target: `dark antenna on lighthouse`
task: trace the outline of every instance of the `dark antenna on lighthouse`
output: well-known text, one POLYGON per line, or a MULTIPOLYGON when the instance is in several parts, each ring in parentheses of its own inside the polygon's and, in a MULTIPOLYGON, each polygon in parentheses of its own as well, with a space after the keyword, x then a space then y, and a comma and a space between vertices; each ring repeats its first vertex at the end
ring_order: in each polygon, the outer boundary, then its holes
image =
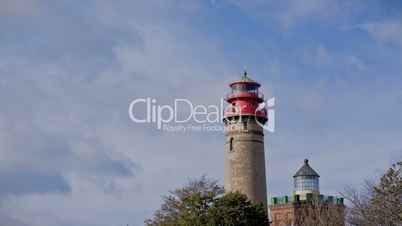
POLYGON ((246 66, 246 64, 244 64, 244 75, 247 75, 246 66))

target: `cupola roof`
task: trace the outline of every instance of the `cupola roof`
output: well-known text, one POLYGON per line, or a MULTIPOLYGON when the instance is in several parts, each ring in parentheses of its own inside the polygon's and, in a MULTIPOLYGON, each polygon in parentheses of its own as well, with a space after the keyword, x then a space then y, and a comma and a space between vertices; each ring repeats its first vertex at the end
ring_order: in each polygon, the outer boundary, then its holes
POLYGON ((235 81, 230 83, 229 86, 232 86, 236 84, 254 84, 258 86, 259 87, 260 87, 260 83, 248 77, 248 75, 247 71, 244 71, 243 75, 240 80, 235 81))
POLYGON ((304 176, 309 176, 320 177, 311 167, 308 162, 309 162, 308 159, 305 159, 304 161, 304 165, 299 169, 293 177, 304 176))

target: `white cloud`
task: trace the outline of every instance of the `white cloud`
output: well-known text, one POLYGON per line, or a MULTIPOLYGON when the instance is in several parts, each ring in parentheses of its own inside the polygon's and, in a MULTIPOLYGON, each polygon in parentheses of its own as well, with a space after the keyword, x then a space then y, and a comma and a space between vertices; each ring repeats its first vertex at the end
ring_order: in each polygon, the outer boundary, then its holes
MULTIPOLYGON (((348 12, 345 8, 345 4, 341 4, 339 1, 321 0, 310 0, 300 1, 296 0, 286 1, 270 1, 266 0, 254 1, 233 0, 232 2, 247 13, 250 17, 262 22, 267 25, 278 24, 282 31, 282 32, 286 34, 292 31, 292 29, 299 26, 303 26, 309 22, 323 24, 335 22, 346 16, 348 12)), ((353 8, 350 4, 346 6, 353 8)))
POLYGON ((382 43, 391 43, 399 47, 402 47, 402 20, 383 20, 385 21, 375 22, 367 22, 360 26, 363 29, 367 32, 378 41, 382 43))
POLYGON ((319 68, 324 68, 328 71, 341 72, 339 73, 345 74, 352 75, 357 72, 362 72, 369 73, 369 66, 364 63, 361 59, 352 53, 339 53, 331 52, 322 44, 317 46, 314 50, 310 51, 304 50, 302 53, 302 60, 306 63, 313 65, 319 68))
POLYGON ((294 25, 301 22, 306 19, 310 19, 313 18, 322 22, 328 19, 333 20, 337 17, 342 16, 342 11, 340 6, 337 1, 325 0, 312 0, 302 1, 294 0, 289 2, 285 8, 277 13, 277 17, 279 21, 285 29, 290 29, 294 25))
MULTIPOLYGON (((27 188, 22 194, 6 193, 0 200, 1 212, 10 218, 28 222, 32 225, 126 225, 138 225, 160 205, 162 195, 191 178, 206 174, 218 178, 223 169, 223 151, 219 158, 211 160, 210 156, 223 148, 223 133, 218 137, 198 133, 172 136, 158 132, 152 125, 143 126, 131 122, 127 113, 129 104, 133 99, 141 97, 155 97, 163 103, 178 97, 186 97, 197 103, 216 103, 224 92, 227 80, 221 78, 228 74, 229 68, 214 46, 213 40, 208 40, 184 22, 171 23, 166 16, 179 10, 199 10, 191 4, 175 5, 159 2, 150 2, 146 14, 154 9, 157 16, 149 20, 137 19, 144 12, 139 3, 126 3, 137 11, 130 11, 121 15, 125 10, 111 3, 89 9, 88 15, 75 19, 85 21, 82 26, 90 28, 82 39, 89 44, 102 49, 104 35, 118 28, 135 34, 136 39, 122 42, 111 42, 110 55, 100 55, 83 45, 83 55, 76 45, 81 36, 74 37, 75 42, 56 42, 61 52, 50 58, 41 56, 5 55, 0 56, 0 69, 2 76, 0 102, 4 104, 0 111, 1 155, 0 170, 6 172, 21 167, 38 172, 54 172, 69 185, 69 191, 53 191, 44 186, 40 192, 27 188), (212 75, 221 75, 219 83, 212 75), (66 54, 64 48, 75 50, 66 54)), ((47 28, 49 43, 62 34, 53 34, 60 29, 47 28)), ((68 20, 62 16, 54 21, 68 20)), ((62 32, 71 33, 68 26, 62 32)), ((72 31, 85 29, 75 27, 72 31)), ((45 12, 43 19, 48 19, 45 12)))
POLYGON ((2 0, 0 3, 0 22, 1 22, 9 17, 18 16, 28 16, 37 13, 40 7, 40 1, 38 0, 2 0))

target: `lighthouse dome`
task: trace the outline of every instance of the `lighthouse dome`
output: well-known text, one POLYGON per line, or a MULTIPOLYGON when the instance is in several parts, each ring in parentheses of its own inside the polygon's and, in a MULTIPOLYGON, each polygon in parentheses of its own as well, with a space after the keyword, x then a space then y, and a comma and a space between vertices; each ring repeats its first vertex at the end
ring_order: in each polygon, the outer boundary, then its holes
POLYGON ((309 164, 308 159, 305 159, 304 162, 303 166, 299 169, 293 177, 294 177, 294 193, 298 195, 304 195, 308 193, 319 194, 319 177, 320 177, 312 168, 309 164))

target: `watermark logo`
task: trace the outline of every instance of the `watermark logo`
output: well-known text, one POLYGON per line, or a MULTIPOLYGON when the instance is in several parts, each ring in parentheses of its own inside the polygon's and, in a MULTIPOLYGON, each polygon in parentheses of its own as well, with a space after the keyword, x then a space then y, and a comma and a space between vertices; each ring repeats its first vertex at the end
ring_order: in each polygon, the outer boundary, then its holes
POLYGON ((275 131, 275 112, 274 108, 275 104, 275 98, 273 97, 259 104, 255 112, 256 116, 257 114, 257 112, 267 109, 268 109, 268 113, 269 120, 266 122, 268 123, 263 124, 257 120, 256 121, 262 128, 272 133, 276 132, 275 131))
MULTIPOLYGON (((129 106, 128 112, 131 120, 136 123, 148 123, 155 124, 157 129, 162 131, 171 133, 178 132, 184 133, 187 132, 200 132, 204 131, 211 132, 226 132, 226 126, 222 124, 222 119, 228 115, 224 112, 230 112, 235 114, 241 116, 243 106, 234 106, 230 105, 223 107, 226 105, 225 100, 221 97, 219 105, 194 105, 188 100, 183 98, 174 100, 172 105, 161 105, 157 103, 156 99, 152 98, 140 98, 132 101, 129 106)), ((262 102, 255 111, 264 111, 268 108, 269 119, 267 124, 263 124, 257 121, 257 122, 262 128, 272 133, 274 132, 274 97, 266 101, 268 102, 262 102)))

